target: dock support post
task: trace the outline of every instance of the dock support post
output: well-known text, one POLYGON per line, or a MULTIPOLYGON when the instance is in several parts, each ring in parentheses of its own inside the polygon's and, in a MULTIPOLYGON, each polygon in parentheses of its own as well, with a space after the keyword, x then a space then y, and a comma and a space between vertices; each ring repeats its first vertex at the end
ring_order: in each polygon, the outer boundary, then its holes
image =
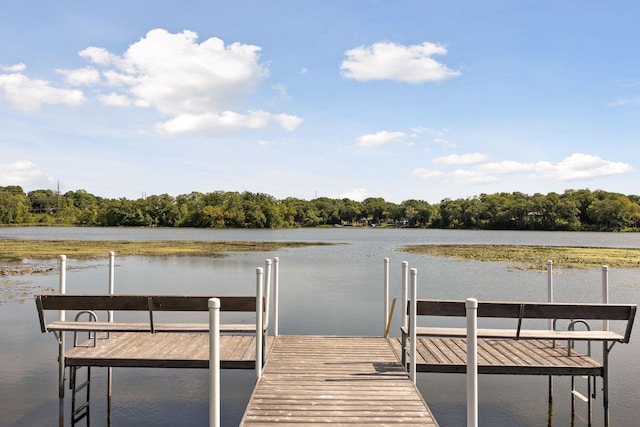
MULTIPOLYGON (((609 267, 606 265, 601 266, 602 274, 602 304, 609 304, 609 279, 608 275, 609 271, 609 267)), ((608 332, 609 328, 609 320, 603 320, 603 330, 608 332)))
POLYGON ((272 263, 271 259, 265 259, 264 278, 264 285, 265 309, 265 314, 266 318, 262 320, 268 325, 269 321, 270 299, 271 293, 271 285, 272 263))
POLYGON ((274 268, 273 291, 273 328, 275 337, 279 336, 279 257, 274 257, 274 268))
MULTIPOLYGON (((60 330, 58 337, 59 355, 58 353, 59 373, 59 390, 58 388, 59 396, 59 426, 64 427, 64 407, 65 385, 65 365, 64 361, 65 343, 65 333, 60 330)), ((59 255, 59 294, 66 294, 66 255, 59 255)), ((60 310, 59 315, 59 320, 64 322, 66 315, 65 310, 60 310)))
MULTIPOLYGON (((547 299, 549 303, 552 303, 554 299, 553 282, 553 261, 549 259, 546 263, 547 269, 547 291, 548 297, 547 299)), ((553 376, 550 375, 548 378, 548 427, 552 427, 553 405, 553 376)), ((549 319, 548 322, 548 329, 551 330, 553 329, 553 320, 549 319)))
POLYGON ((262 355, 263 343, 262 345, 264 328, 263 324, 263 269, 259 267, 256 270, 256 359, 255 363, 256 379, 260 379, 262 374, 262 365, 263 359, 262 355))
POLYGON ((389 258, 384 258, 384 311, 383 334, 386 330, 389 313, 389 258))
POLYGON ((472 298, 468 298, 465 305, 466 309, 467 345, 467 370, 466 374, 467 380, 467 427, 478 427, 478 378, 477 355, 477 317, 478 303, 477 299, 472 298))
POLYGON ((210 382, 209 405, 209 427, 220 427, 220 332, 220 300, 217 298, 212 298, 208 300, 209 316, 209 374, 210 382))
POLYGON ((410 360, 409 362, 410 366, 409 375, 411 380, 415 383, 417 382, 416 374, 417 356, 417 342, 416 344, 417 336, 416 330, 417 312, 416 314, 417 306, 417 269, 413 268, 410 270, 411 280, 410 315, 409 319, 410 339, 410 360))
MULTIPOLYGON (((107 425, 110 426, 112 425, 112 403, 113 381, 112 383, 113 375, 113 368, 108 366, 107 371, 107 425)), ((109 255, 109 295, 114 295, 115 287, 115 252, 110 250, 109 255)), ((114 322, 113 310, 108 311, 108 322, 114 322)))
POLYGON ((408 265, 409 265, 407 261, 403 261, 401 265, 402 265, 402 307, 401 326, 406 327, 408 322, 407 311, 408 289, 408 265))

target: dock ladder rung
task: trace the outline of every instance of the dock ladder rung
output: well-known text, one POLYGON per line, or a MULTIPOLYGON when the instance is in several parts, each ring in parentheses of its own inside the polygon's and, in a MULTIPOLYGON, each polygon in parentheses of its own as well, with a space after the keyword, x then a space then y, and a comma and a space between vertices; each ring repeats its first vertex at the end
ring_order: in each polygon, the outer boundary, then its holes
POLYGON ((589 401, 588 398, 583 395, 583 394, 576 390, 572 390, 572 394, 581 400, 586 403, 589 401))
POLYGON ((72 392, 71 407, 71 420, 72 426, 84 418, 89 417, 90 399, 91 367, 86 366, 86 379, 79 384, 77 384, 77 370, 84 367, 77 367, 73 366, 70 367, 71 375, 70 387, 72 392), (86 401, 76 408, 76 397, 77 393, 86 389, 86 401))

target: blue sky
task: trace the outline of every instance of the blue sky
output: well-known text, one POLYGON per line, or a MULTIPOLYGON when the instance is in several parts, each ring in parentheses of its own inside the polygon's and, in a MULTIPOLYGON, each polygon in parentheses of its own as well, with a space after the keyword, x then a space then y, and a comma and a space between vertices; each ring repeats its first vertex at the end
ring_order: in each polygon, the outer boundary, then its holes
POLYGON ((142 195, 221 191, 260 192, 283 198, 291 196, 309 200, 320 196, 357 199, 380 196, 395 203, 414 198, 436 203, 445 198, 464 198, 486 193, 521 191, 528 194, 588 188, 638 195, 640 148, 640 3, 633 1, 274 1, 54 1, 6 1, 0 15, 0 186, 20 185, 27 191, 44 188, 65 191, 83 189, 97 196, 138 198, 142 195))

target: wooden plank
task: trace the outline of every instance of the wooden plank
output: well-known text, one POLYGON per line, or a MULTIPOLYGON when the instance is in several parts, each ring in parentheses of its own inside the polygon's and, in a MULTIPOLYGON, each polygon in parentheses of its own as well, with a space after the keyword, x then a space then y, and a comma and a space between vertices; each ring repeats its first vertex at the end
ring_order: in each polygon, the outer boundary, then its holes
MULTIPOLYGON (((563 376, 594 375, 601 376, 603 371, 602 363, 590 357, 573 350, 570 356, 567 352, 567 347, 559 345, 554 346, 552 341, 540 340, 478 339, 478 373, 485 374, 535 375, 554 375, 563 376)), ((417 360, 416 371, 421 372, 460 373, 466 372, 466 340, 462 338, 420 338, 417 343, 417 360)), ((395 355, 400 359, 402 351, 400 338, 392 340, 395 355)))
MULTIPOLYGON (((544 329, 540 330, 522 329, 520 332, 519 339, 524 340, 555 340, 608 341, 625 342, 625 337, 613 331, 597 331, 577 330, 573 331, 561 330, 548 330, 544 329)), ((467 332, 466 328, 436 327, 416 327, 416 333, 418 337, 466 337, 467 332)), ((516 329, 489 329, 481 328, 477 330, 478 338, 507 338, 516 339, 516 329)))
POLYGON ((242 420, 241 425, 250 426, 276 423, 282 425, 329 423, 337 426, 374 424, 435 426, 437 425, 424 401, 400 364, 387 339, 371 337, 315 337, 279 336, 274 346, 242 420))
MULTIPOLYGON (((152 334, 126 333, 112 333, 110 339, 98 339, 96 347, 92 347, 92 340, 85 342, 82 346, 69 349, 65 354, 65 365, 71 366, 132 367, 208 368, 209 360, 209 334, 197 333, 160 333, 152 334)), ((253 369, 255 365, 255 336, 244 336, 222 335, 220 339, 221 369, 253 369), (235 350, 241 343, 242 351, 235 350), (253 347, 253 352, 246 350, 253 347)), ((267 337, 267 352, 273 346, 273 337, 267 337)))
MULTIPOLYGON (((631 304, 605 304, 583 303, 554 303, 532 302, 505 302, 481 301, 478 305, 478 317, 511 318, 550 319, 578 319, 601 320, 632 320, 635 315, 636 306, 631 304)), ((449 316, 466 317, 465 301, 457 300, 440 300, 418 299, 416 303, 418 315, 441 316, 449 316)))
POLYGON ((126 295, 122 294, 114 295, 66 294, 40 294, 35 296, 38 306, 43 310, 104 310, 127 311, 149 311, 150 307, 154 311, 208 311, 208 299, 213 298, 219 298, 221 302, 221 311, 255 312, 256 306, 256 296, 199 296, 189 295, 185 296, 175 295, 126 295))

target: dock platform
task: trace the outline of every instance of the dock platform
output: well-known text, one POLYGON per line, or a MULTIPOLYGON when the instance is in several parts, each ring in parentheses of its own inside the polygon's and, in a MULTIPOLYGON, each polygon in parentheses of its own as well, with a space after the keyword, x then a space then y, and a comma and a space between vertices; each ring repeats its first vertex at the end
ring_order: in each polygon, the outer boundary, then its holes
MULTIPOLYGON (((603 363, 571 348, 571 354, 565 345, 548 340, 478 339, 478 374, 534 375, 569 376, 602 376, 604 367, 603 363)), ((465 338, 418 338, 416 344, 416 372, 447 373, 466 373, 467 351, 465 338)), ((402 353, 400 338, 390 339, 395 354, 400 358, 402 353)))
POLYGON ((434 426, 438 425, 422 397, 395 354, 388 339, 379 337, 279 336, 271 350, 261 378, 257 384, 240 425, 249 427, 276 423, 280 425, 307 425, 331 423, 335 425, 379 425, 434 426))
MULTIPOLYGON (((91 340, 84 345, 73 347, 65 352, 65 366, 128 367, 161 368, 194 368, 207 369, 209 365, 209 333, 155 333, 119 332, 110 334, 109 339, 98 339, 94 348, 91 340)), ((220 369, 251 369, 255 367, 256 350, 255 335, 220 335, 220 369)), ((273 344, 274 338, 270 335, 266 340, 266 349, 267 355, 273 344)))

